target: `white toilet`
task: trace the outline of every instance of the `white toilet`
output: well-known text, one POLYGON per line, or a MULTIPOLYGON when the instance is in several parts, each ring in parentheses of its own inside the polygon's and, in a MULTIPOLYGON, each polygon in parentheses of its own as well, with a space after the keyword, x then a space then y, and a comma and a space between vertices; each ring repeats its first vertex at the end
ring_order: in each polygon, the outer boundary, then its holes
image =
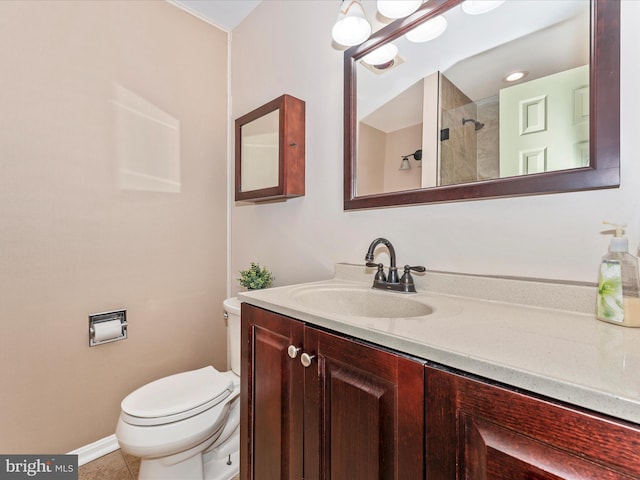
POLYGON ((141 459, 138 480, 229 480, 239 472, 239 420, 240 364, 240 303, 235 297, 224 301, 223 306, 228 318, 227 343, 231 371, 219 372, 211 366, 165 377, 145 385, 128 395, 121 403, 121 411, 116 430, 116 436, 122 450, 141 459))

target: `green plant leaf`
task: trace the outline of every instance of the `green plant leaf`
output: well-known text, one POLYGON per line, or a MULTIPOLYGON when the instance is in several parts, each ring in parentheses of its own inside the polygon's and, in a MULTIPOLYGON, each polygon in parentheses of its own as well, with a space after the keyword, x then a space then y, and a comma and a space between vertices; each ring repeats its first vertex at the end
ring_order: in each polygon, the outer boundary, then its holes
POLYGON ((240 276, 238 279, 241 286, 251 290, 266 288, 270 287, 272 285, 274 277, 272 273, 265 267, 260 267, 259 263, 251 262, 249 269, 239 271, 240 276))

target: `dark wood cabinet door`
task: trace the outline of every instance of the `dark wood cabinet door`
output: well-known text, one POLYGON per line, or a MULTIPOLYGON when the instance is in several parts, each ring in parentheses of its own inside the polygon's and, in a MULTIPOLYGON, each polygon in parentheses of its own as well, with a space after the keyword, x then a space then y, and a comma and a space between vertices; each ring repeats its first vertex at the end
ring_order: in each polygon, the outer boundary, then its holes
POLYGON ((640 427, 607 418, 507 389, 427 367, 426 382, 426 442, 427 476, 428 480, 521 480, 627 480, 640 478, 640 427))
POLYGON ((304 371, 299 359, 291 359, 286 351, 290 345, 302 347, 304 326, 301 322, 242 303, 241 316, 242 327, 241 398, 241 480, 299 480, 303 478, 303 419, 304 371))
POLYGON ((400 356, 308 327, 305 329, 304 350, 314 357, 311 366, 305 369, 305 480, 419 480, 424 478, 424 364, 400 356))

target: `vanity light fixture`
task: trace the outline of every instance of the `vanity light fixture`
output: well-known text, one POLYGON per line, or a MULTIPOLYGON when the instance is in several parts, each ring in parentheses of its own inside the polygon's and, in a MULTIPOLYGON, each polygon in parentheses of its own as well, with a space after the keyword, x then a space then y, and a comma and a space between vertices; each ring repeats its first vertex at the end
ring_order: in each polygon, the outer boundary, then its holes
POLYGON ((409 161, 409 157, 413 156, 416 161, 420 162, 422 159, 422 149, 417 149, 414 153, 406 155, 402 155, 402 159, 401 164, 399 170, 406 170, 411 169, 411 166, 409 161))
POLYGON ((496 8, 502 4, 506 0, 465 0, 462 5, 462 10, 466 13, 472 15, 477 15, 486 13, 496 8))
POLYGON ((447 27, 447 20, 441 15, 419 25, 405 34, 406 39, 415 43, 422 43, 430 41, 442 35, 447 27))
POLYGON ((398 48, 393 43, 389 43, 381 46, 363 57, 362 61, 372 66, 385 65, 392 61, 398 53, 398 48))
POLYGON ((405 17, 415 12, 422 4, 422 0, 377 0, 377 9, 379 13, 385 17, 395 19, 405 17))
POLYGON ((337 20, 332 29, 332 36, 335 42, 344 46, 352 46, 357 45, 363 42, 370 36, 372 28, 366 16, 359 0, 342 0, 337 20))
POLYGON ((515 71, 505 76, 503 79, 504 82, 515 82, 524 78, 528 75, 528 72, 524 71, 515 71))

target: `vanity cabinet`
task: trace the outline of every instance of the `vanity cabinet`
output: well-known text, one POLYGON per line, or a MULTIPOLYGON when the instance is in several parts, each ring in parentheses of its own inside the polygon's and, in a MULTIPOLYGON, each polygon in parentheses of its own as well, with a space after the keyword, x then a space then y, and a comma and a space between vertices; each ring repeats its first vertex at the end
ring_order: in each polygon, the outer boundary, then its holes
POLYGON ((424 479, 424 363, 307 325, 300 321, 242 303, 241 480, 323 480, 424 479))
POLYGON ((427 479, 432 480, 447 480, 456 479, 479 480, 490 479, 557 480, 561 479, 628 480, 640 478, 640 427, 594 414, 458 375, 427 367, 426 378, 426 437, 427 479))
POLYGON ((437 365, 402 356, 379 347, 321 329, 298 320, 242 303, 241 437, 241 480, 423 480, 640 480, 640 426, 487 381, 437 365))

